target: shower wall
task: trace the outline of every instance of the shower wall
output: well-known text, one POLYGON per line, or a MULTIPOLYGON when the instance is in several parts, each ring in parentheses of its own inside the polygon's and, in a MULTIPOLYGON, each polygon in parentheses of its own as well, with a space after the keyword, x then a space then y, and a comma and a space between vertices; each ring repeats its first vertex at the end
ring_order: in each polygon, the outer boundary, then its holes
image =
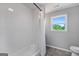
POLYGON ((36 20, 34 16, 37 15, 34 13, 36 12, 32 10, 28 7, 23 5, 24 4, 20 4, 14 3, 16 4, 12 3, 14 4, 0 4, 0 53, 8 53, 10 55, 14 55, 21 56, 19 55, 24 56, 25 54, 25 56, 29 55, 33 55, 34 53, 38 51, 38 52, 40 51, 39 46, 39 38, 40 40, 39 31, 39 27, 38 29, 39 25, 37 19, 36 20), (9 11, 8 8, 12 8, 13 10, 13 12, 9 11))

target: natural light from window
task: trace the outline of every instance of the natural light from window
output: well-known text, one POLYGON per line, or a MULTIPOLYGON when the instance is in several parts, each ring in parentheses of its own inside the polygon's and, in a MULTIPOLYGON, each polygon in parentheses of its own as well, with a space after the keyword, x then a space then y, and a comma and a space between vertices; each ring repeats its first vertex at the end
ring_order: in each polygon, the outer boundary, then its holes
POLYGON ((51 17, 51 31, 63 31, 67 30, 67 15, 61 15, 59 16, 51 17))

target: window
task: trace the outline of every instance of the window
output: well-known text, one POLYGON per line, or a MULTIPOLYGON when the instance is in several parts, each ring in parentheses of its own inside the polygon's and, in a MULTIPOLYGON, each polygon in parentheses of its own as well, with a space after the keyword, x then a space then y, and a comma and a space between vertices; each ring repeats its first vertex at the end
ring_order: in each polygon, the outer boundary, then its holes
POLYGON ((51 17, 51 30, 54 31, 66 31, 67 29, 67 15, 61 15, 59 16, 51 17))

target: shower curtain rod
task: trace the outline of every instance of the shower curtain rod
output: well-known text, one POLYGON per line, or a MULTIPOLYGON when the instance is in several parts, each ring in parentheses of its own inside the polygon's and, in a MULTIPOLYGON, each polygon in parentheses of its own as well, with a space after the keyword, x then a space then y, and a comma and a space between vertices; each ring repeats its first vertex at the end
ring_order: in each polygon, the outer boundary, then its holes
POLYGON ((42 10, 36 3, 33 3, 41 12, 42 10))

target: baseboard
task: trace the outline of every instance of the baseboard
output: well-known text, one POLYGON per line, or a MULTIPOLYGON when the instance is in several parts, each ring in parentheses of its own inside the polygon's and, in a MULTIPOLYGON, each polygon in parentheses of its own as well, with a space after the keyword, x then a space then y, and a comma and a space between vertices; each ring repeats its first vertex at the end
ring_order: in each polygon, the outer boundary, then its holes
POLYGON ((54 48, 65 51, 70 52, 72 52, 70 50, 58 47, 49 45, 47 44, 46 46, 53 48, 54 48))
POLYGON ((40 51, 36 51, 32 56, 40 56, 40 51))

